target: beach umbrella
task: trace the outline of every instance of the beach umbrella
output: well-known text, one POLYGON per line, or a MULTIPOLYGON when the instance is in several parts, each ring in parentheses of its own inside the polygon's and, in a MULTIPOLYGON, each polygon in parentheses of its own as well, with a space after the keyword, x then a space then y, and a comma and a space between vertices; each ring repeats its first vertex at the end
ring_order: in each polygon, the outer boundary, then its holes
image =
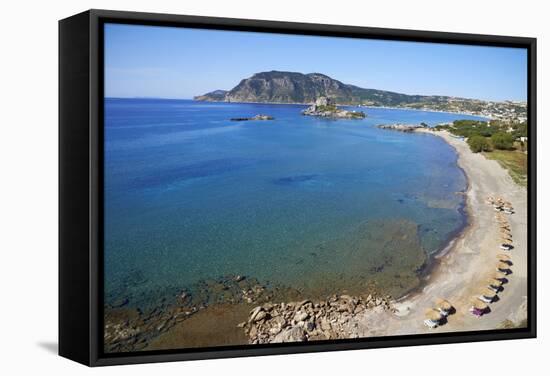
POLYGON ((483 288, 480 292, 482 295, 488 298, 492 298, 496 296, 496 293, 492 290, 486 287, 487 288, 483 288))
POLYGON ((497 271, 492 274, 492 278, 499 279, 503 279, 507 277, 508 276, 504 273, 499 271, 497 271))
POLYGON ((452 307, 452 304, 448 301, 444 299, 438 299, 436 302, 437 309, 438 308, 446 311, 450 311, 452 307))
POLYGON ((510 268, 510 267, 507 263, 501 262, 500 261, 497 265, 497 269, 502 270, 509 270, 510 268))
POLYGON ((507 261, 511 260, 511 256, 510 256, 506 254, 499 254, 498 253, 497 258, 502 261, 507 261))
POLYGON ((476 298, 477 299, 472 299, 471 303, 472 305, 472 307, 476 308, 476 309, 484 311, 485 310, 488 308, 488 305, 485 303, 476 298))
POLYGON ((502 285, 502 281, 499 279, 494 278, 490 278, 486 281, 492 286, 494 286, 498 287, 502 285))
POLYGON ((434 309, 428 309, 426 312, 426 316, 429 320, 438 322, 441 318, 441 316, 440 312, 434 309))

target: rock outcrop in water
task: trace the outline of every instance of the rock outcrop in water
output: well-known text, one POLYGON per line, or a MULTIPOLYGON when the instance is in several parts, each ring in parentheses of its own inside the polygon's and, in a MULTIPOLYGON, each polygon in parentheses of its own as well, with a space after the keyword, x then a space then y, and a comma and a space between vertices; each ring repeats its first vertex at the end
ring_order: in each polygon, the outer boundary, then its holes
POLYGON ((418 129, 425 128, 428 126, 424 124, 417 125, 415 124, 403 124, 397 123, 395 124, 384 124, 378 125, 378 128, 392 130, 404 132, 413 132, 418 129))
POLYGON ((274 117, 273 117, 269 115, 258 114, 252 117, 242 117, 232 118, 229 120, 234 121, 245 121, 264 120, 274 120, 274 117))
POLYGON ((364 112, 358 111, 351 111, 339 109, 330 98, 326 97, 320 97, 316 99, 315 103, 302 112, 303 115, 312 116, 335 118, 350 119, 361 119, 366 116, 364 112))

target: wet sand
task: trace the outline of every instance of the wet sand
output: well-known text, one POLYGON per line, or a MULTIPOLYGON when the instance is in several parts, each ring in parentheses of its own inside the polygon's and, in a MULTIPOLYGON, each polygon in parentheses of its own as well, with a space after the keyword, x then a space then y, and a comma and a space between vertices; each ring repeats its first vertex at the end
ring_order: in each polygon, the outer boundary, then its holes
POLYGON ((526 189, 515 184, 507 172, 495 161, 486 159, 483 155, 471 152, 466 142, 453 137, 446 131, 437 132, 423 129, 415 131, 441 137, 457 150, 458 156, 458 163, 468 177, 467 206, 469 225, 465 230, 438 259, 438 264, 428 278, 423 289, 419 292, 395 303, 396 313, 385 312, 377 317, 367 314, 356 316, 350 326, 356 328, 356 334, 362 337, 496 329, 501 328, 506 319, 518 325, 527 318, 526 304, 527 298, 527 196, 526 189), (499 232, 493 207, 485 201, 489 195, 499 196, 512 203, 515 213, 507 216, 511 227, 514 249, 509 253, 512 258, 511 274, 507 277, 508 283, 503 285, 503 291, 498 294, 498 300, 490 305, 491 312, 481 317, 477 317, 469 313, 471 299, 477 296, 491 274, 496 271, 497 255, 506 252, 500 249, 499 232), (435 301, 439 298, 450 300, 457 312, 449 317, 447 323, 435 329, 429 329, 423 324, 425 311, 435 306, 435 301))

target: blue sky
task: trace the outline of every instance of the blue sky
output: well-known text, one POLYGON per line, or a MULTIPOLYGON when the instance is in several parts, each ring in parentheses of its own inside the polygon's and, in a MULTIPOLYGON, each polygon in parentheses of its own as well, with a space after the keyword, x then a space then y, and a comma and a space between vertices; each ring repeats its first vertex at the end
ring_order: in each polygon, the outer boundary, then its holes
POLYGON ((188 98, 218 89, 231 89, 242 79, 261 71, 280 70, 307 73, 316 72, 326 74, 335 79, 362 87, 394 91, 408 94, 445 95, 492 100, 527 100, 527 53, 525 49, 437 44, 308 36, 302 36, 128 25, 107 24, 105 28, 105 95, 109 97, 141 97, 188 98))

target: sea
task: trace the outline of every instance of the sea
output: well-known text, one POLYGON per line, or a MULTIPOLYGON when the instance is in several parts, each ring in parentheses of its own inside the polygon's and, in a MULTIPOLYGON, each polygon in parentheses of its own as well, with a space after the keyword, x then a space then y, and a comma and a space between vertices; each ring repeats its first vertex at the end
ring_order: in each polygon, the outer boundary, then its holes
POLYGON ((253 277, 265 284, 291 286, 306 298, 315 298, 337 293, 359 293, 367 286, 374 286, 398 297, 414 289, 436 253, 445 247, 468 223, 464 208, 467 179, 457 164, 457 155, 452 147, 436 136, 379 129, 376 125, 392 123, 425 123, 431 126, 459 119, 482 119, 476 116, 415 110, 345 107, 366 112, 367 118, 334 120, 300 115, 306 105, 215 103, 186 100, 105 98, 104 125, 104 211, 103 225, 104 294, 106 304, 119 302, 143 309, 171 299, 180 291, 192 291, 203 281, 229 276, 253 277), (251 117, 257 114, 273 115, 274 121, 230 121, 233 117, 251 117))

